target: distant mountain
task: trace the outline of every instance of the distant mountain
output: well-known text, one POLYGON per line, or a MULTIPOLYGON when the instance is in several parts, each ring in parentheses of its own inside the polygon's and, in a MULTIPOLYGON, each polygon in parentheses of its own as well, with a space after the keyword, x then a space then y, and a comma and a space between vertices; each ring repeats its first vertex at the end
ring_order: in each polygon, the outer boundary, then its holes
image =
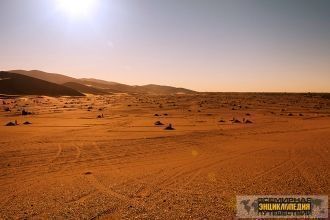
POLYGON ((137 93, 156 94, 160 94, 164 95, 169 94, 173 94, 182 93, 187 94, 196 93, 195 91, 183 88, 179 88, 170 86, 165 86, 152 84, 141 86, 131 86, 119 83, 114 82, 110 82, 102 80, 95 79, 91 79, 81 78, 83 79, 79 79, 85 83, 83 84, 88 84, 98 88, 113 92, 137 93))
POLYGON ((114 82, 110 82, 102 80, 94 79, 90 79, 82 78, 84 79, 79 79, 81 80, 86 84, 102 89, 106 91, 117 93, 135 93, 139 92, 137 86, 132 86, 124 84, 114 82))
POLYGON ((67 87, 71 88, 82 93, 92 94, 96 95, 100 95, 109 94, 109 92, 89 86, 75 82, 67 82, 63 84, 61 84, 67 87))
POLYGON ((118 84, 122 85, 126 85, 124 84, 120 84, 121 83, 114 82, 103 80, 91 78, 80 78, 81 81, 90 82, 102 85, 116 85, 118 84))
POLYGON ((13 70, 7 72, 12 72, 17 73, 28 76, 43 80, 54 83, 59 84, 63 84, 69 82, 79 82, 79 80, 75 79, 75 78, 60 74, 54 73, 49 73, 37 70, 25 71, 27 70, 13 70))
POLYGON ((87 86, 84 82, 78 79, 64 75, 55 73, 49 73, 37 70, 26 71, 24 70, 13 70, 9 72, 12 72, 17 73, 28 76, 43 80, 54 83, 67 86, 68 87, 78 91, 82 93, 87 93, 97 95, 106 94, 110 93, 109 92, 98 89, 91 86, 87 86))
POLYGON ((0 71, 0 94, 15 95, 36 95, 59 96, 83 96, 85 95, 75 90, 65 86, 53 83, 17 73, 0 71))
POLYGON ((103 80, 88 78, 77 79, 72 77, 69 77, 65 75, 53 73, 49 73, 37 70, 26 71, 24 70, 13 70, 9 72, 17 73, 36 78, 54 83, 61 84, 65 84, 69 87, 79 91, 83 93, 100 94, 119 93, 132 93, 155 94, 160 94, 164 95, 169 94, 183 93, 187 94, 196 93, 196 92, 188 89, 157 85, 132 86, 115 82, 111 82, 103 80))
POLYGON ((183 88, 172 87, 170 86, 166 86, 150 84, 148 85, 140 86, 140 88, 142 88, 149 93, 158 94, 176 94, 180 93, 187 94, 196 93, 195 91, 183 88))

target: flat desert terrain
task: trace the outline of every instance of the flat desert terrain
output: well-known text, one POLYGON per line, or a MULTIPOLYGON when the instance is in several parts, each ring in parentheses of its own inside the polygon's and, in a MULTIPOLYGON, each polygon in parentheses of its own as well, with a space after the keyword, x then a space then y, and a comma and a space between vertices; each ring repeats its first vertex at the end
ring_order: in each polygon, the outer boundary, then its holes
POLYGON ((235 217, 236 195, 292 194, 330 195, 330 100, 309 94, 216 93, 208 94, 154 96, 118 94, 114 95, 78 97, 39 97, 35 96, 15 97, 2 97, 0 103, 0 219, 79 219, 230 219, 235 217), (9 122, 15 123, 17 119, 18 126, 4 126, 9 122), (164 130, 167 125, 171 123, 174 130, 164 130), (26 115, 22 115, 22 110, 26 111, 26 115), (154 125, 158 120, 160 125, 154 125), (32 124, 25 125, 24 121, 32 124))

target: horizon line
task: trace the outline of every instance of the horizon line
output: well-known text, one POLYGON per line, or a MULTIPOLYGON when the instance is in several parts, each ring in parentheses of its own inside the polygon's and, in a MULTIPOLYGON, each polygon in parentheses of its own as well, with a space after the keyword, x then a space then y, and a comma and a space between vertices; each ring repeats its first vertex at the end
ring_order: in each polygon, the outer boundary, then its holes
POLYGON ((37 71, 50 74, 55 74, 62 75, 68 77, 70 77, 76 79, 90 79, 101 80, 103 81, 116 83, 131 86, 145 86, 149 85, 166 86, 191 90, 192 91, 200 93, 284 93, 301 94, 305 94, 312 93, 319 94, 326 93, 326 94, 330 93, 330 89, 329 91, 205 91, 195 90, 190 88, 179 86, 168 85, 162 84, 152 83, 139 85, 137 84, 128 84, 119 82, 111 81, 105 79, 95 78, 88 78, 84 77, 80 78, 77 78, 73 76, 55 72, 52 71, 50 72, 38 69, 33 69, 29 70, 25 69, 14 69, 10 70, 0 70, 5 72, 20 71, 37 71))

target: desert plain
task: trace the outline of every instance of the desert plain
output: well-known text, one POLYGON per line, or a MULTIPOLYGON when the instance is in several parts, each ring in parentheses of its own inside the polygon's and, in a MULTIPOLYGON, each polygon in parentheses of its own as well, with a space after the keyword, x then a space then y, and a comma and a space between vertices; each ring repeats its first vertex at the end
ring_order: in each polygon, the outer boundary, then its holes
POLYGON ((99 96, 91 95, 84 97, 58 97, 34 96, 0 97, 0 219, 184 219, 235 219, 236 195, 330 195, 330 189, 330 100, 317 95, 308 94, 264 93, 200 93, 189 95, 163 95, 119 94, 99 96), (4 126, 10 122, 17 120, 17 126, 4 126), (170 123, 175 130, 165 130, 170 123), (28 114, 22 115, 23 109, 28 114))

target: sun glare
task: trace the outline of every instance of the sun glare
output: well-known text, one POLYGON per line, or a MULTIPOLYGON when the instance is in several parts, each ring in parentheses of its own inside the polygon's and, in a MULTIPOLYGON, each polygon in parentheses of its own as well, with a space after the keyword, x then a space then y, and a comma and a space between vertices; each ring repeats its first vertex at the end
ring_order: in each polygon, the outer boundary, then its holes
POLYGON ((57 0, 58 8, 70 16, 75 17, 80 17, 90 15, 95 8, 97 4, 97 0, 57 0))

